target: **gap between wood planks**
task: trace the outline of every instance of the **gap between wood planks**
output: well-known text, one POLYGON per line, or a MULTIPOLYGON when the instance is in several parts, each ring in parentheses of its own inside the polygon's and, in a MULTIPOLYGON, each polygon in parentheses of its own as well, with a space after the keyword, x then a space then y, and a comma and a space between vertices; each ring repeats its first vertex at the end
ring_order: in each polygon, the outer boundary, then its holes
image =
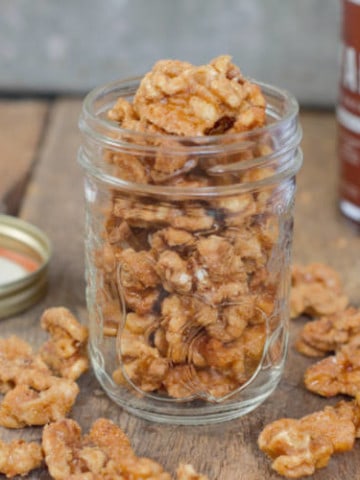
POLYGON ((0 211, 12 215, 18 215, 26 190, 34 169, 38 161, 43 142, 48 130, 49 118, 53 104, 51 100, 16 99, 18 100, 0 99, 0 211))

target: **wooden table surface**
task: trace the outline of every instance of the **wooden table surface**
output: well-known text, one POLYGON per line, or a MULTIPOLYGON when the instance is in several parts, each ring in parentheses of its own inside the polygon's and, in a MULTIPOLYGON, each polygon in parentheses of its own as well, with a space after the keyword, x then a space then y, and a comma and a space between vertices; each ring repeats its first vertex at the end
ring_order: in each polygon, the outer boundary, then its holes
MULTIPOLYGON (((81 103, 79 99, 60 98, 53 100, 0 100, 0 203, 2 211, 18 215, 42 228, 51 239, 54 251, 50 266, 49 293, 43 301, 22 314, 1 321, 1 335, 18 334, 38 347, 46 337, 39 327, 39 318, 44 308, 60 305, 70 308, 85 322, 87 317, 84 297, 83 232, 83 195, 82 172, 75 159, 80 140, 77 124, 81 103)), ((217 425, 194 427, 166 426, 144 421, 129 415, 116 405, 102 392, 92 372, 85 374, 79 381, 81 391, 71 414, 86 431, 98 416, 110 418, 122 427, 130 437, 137 453, 158 460, 172 473, 179 462, 191 462, 198 470, 207 474, 211 480, 273 480, 282 478, 270 470, 270 462, 257 447, 257 437, 263 426, 269 422, 283 416, 298 417, 320 409, 336 400, 326 400, 305 391, 302 380, 303 373, 310 361, 296 352, 290 346, 285 374, 276 392, 254 412, 237 420, 217 425)), ((298 262, 325 261, 340 271, 353 304, 360 305, 360 231, 338 213, 336 193, 337 184, 336 131, 334 114, 327 112, 303 112, 302 119, 304 134, 303 146, 305 162, 298 179, 298 188, 295 222, 294 257, 298 262)), ((326 469, 319 470, 312 478, 316 480, 360 480, 360 440, 352 452, 335 455, 326 469)), ((30 428, 14 432, 0 427, 0 438, 7 440, 21 437, 40 441, 42 428, 30 428)), ((49 478, 45 470, 32 472, 27 478, 44 480, 49 478)), ((304 320, 291 322, 291 344, 304 320)))

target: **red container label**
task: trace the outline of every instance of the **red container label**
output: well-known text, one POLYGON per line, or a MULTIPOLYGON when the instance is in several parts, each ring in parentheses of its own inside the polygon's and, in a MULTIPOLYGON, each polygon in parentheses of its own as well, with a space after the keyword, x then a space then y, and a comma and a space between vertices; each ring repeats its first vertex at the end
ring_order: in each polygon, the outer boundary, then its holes
POLYGON ((341 169, 340 194, 341 198, 348 201, 353 204, 360 207, 360 0, 343 0, 343 9, 342 44, 339 100, 337 111, 337 117, 339 125, 339 154, 341 169))

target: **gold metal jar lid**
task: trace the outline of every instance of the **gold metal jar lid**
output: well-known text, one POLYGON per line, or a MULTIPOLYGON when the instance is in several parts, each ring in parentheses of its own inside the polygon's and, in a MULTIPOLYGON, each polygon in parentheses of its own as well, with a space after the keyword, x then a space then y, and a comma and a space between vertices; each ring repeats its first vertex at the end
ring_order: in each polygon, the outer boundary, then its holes
POLYGON ((47 283, 47 268, 51 253, 51 246, 48 237, 36 227, 16 217, 5 215, 0 215, 0 319, 12 315, 26 309, 42 298, 46 291, 47 283))

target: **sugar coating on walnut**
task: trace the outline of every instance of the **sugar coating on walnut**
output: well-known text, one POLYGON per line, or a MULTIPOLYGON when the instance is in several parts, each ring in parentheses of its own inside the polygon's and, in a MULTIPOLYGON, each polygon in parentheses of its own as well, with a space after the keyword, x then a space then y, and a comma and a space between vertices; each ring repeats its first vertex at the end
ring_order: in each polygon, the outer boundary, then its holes
POLYGON ((304 376, 304 382, 307 389, 322 396, 331 397, 339 394, 343 394, 351 396, 355 396, 360 390, 360 333, 348 343, 340 347, 335 354, 327 357, 308 367, 304 376))
POLYGON ((348 304, 348 297, 343 293, 340 278, 337 272, 325 264, 319 263, 312 263, 306 266, 294 265, 292 268, 292 276, 290 300, 291 313, 291 317, 294 318, 304 313, 312 316, 321 315, 328 315, 339 312, 345 309, 348 304))
POLYGON ((51 372, 39 355, 33 353, 32 347, 25 341, 16 336, 11 336, 7 338, 0 338, 0 392, 5 394, 19 384, 27 384, 35 379, 39 382, 45 377, 51 375, 51 372))
POLYGON ((273 459, 272 468, 280 474, 288 478, 298 478, 311 475, 318 469, 326 466, 334 453, 347 451, 352 449, 357 435, 359 422, 359 405, 357 400, 352 402, 341 402, 334 407, 327 406, 321 411, 316 412, 299 419, 284 418, 275 421, 266 426, 259 436, 258 443, 260 449, 273 459))
MULTIPOLYGON (((82 435, 81 428, 74 420, 66 419, 47 425, 43 432, 42 446, 44 451, 46 464, 52 477, 56 480, 99 480, 107 478, 114 480, 130 479, 135 480, 171 480, 171 475, 165 471, 161 465, 151 459, 137 456, 131 447, 129 439, 119 427, 109 420, 101 418, 94 422, 88 434, 82 435)), ((196 474, 195 470, 189 465, 185 465, 178 467, 177 480, 207 480, 207 477, 196 474)))
POLYGON ((296 347, 299 352, 309 356, 323 356, 327 353, 336 351, 340 347, 349 343, 360 334, 360 311, 354 307, 350 307, 345 310, 331 315, 321 317, 305 324, 296 342, 296 347))
POLYGON ((20 384, 8 392, 5 396, 0 406, 0 425, 9 428, 15 429, 33 425, 44 425, 49 422, 58 420, 66 416, 70 411, 76 399, 79 392, 79 387, 75 382, 69 379, 49 375, 42 378, 33 377, 25 384, 20 384))
POLYGON ((265 101, 259 87, 245 79, 238 68, 231 63, 231 57, 226 55, 214 59, 210 64, 197 67, 185 62, 174 60, 163 60, 156 63, 151 72, 145 75, 136 94, 132 106, 121 99, 110 112, 110 118, 119 122, 126 128, 149 130, 150 125, 155 126, 159 131, 177 135, 207 135, 213 133, 222 133, 226 131, 239 132, 263 125, 265 118, 265 101))
POLYGON ((88 329, 80 323, 70 311, 63 307, 54 307, 49 309, 45 310, 40 320, 42 328, 50 333, 50 339, 41 346, 40 353, 41 357, 54 373, 63 377, 75 380, 88 370, 89 366, 87 351, 88 329))
POLYGON ((31 471, 41 466, 43 458, 43 455, 41 445, 35 442, 27 442, 21 439, 17 440, 14 440, 8 443, 4 442, 0 439, 0 472, 10 478, 20 475, 22 476, 26 475, 31 471))

